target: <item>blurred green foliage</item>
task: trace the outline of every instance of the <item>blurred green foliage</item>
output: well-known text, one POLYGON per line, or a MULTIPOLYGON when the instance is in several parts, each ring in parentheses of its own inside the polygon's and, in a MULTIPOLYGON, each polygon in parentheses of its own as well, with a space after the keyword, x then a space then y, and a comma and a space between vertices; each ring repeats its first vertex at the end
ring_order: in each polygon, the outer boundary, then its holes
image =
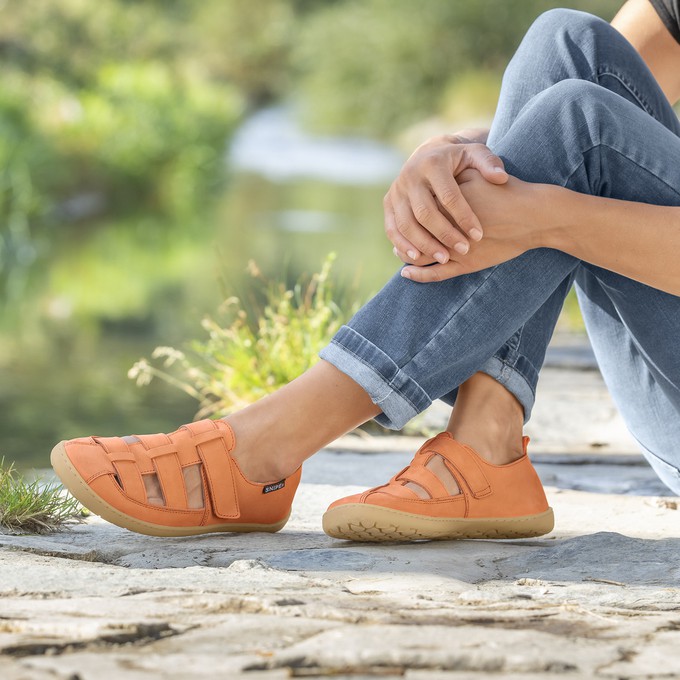
MULTIPOLYGON (((471 110, 460 104, 468 95, 484 110, 492 109, 499 75, 528 26, 539 13, 560 3, 543 0, 266 0, 98 0, 95 4, 86 0, 5 0, 0 6, 0 266, 31 258, 40 226, 145 210, 181 219, 195 212, 224 178, 223 150, 231 132, 247 110, 278 100, 297 101, 306 119, 319 130, 359 132, 386 138, 434 112, 457 118, 471 110)), ((574 0, 565 4, 611 17, 620 0, 574 0)))
MULTIPOLYGON (((299 73, 299 83, 306 119, 317 128, 330 131, 351 130, 387 138, 402 128, 440 111, 446 104, 446 92, 462 76, 470 80, 470 71, 493 72, 499 82, 504 67, 534 18, 549 8, 564 6, 588 11, 610 20, 622 4, 621 0, 565 0, 558 2, 543 0, 369 0, 345 0, 324 5, 302 25, 294 57, 299 73)), ((484 113, 493 114, 494 104, 484 113)))
MULTIPOLYGON (((558 5, 584 9, 610 19, 624 0, 187 0, 0 0, 0 453, 40 460, 52 441, 90 431, 166 430, 191 414, 192 400, 177 401, 158 380, 146 391, 130 390, 124 372, 150 346, 182 343, 194 330, 198 317, 218 304, 218 266, 240 279, 248 259, 255 257, 268 277, 289 275, 284 292, 325 253, 336 248, 340 254, 332 277, 349 279, 361 270, 361 297, 381 286, 395 265, 382 233, 380 197, 386 186, 338 186, 318 181, 272 183, 254 175, 230 177, 223 157, 233 131, 252 110, 275 103, 293 104, 312 128, 333 133, 348 132, 393 139, 404 129, 434 114, 450 125, 492 115, 502 69, 536 15, 558 5), (302 210, 335 215, 327 232, 290 232, 277 221, 277 214, 302 210)), ((207 330, 214 333, 194 358, 220 352, 221 331, 233 330, 228 319, 207 330)), ((254 326, 251 321, 238 330, 244 343, 254 326)), ((233 361, 248 363, 246 351, 233 361)))
POLYGON ((249 264, 249 271, 256 285, 255 293, 245 301, 233 296, 226 299, 222 306, 220 319, 208 317, 202 323, 209 337, 205 340, 194 340, 189 353, 167 346, 156 347, 152 357, 155 361, 139 360, 130 371, 129 377, 136 380, 138 385, 147 385, 155 376, 178 388, 199 402, 198 418, 225 416, 283 387, 317 362, 319 351, 328 344, 335 333, 357 308, 355 304, 350 312, 338 300, 338 295, 329 277, 335 254, 329 254, 320 271, 306 280, 299 280, 290 289, 280 282, 268 280, 252 260, 249 264))
POLYGON ((65 211, 67 217, 86 217, 101 213, 130 212, 147 206, 172 215, 190 209, 217 180, 226 138, 244 111, 239 88, 192 67, 192 51, 181 41, 173 41, 181 26, 182 13, 165 12, 155 3, 131 3, 107 0, 90 3, 79 0, 46 0, 40 4, 6 1, 0 13, 0 51, 3 69, 0 93, 0 168, 2 172, 0 220, 12 222, 22 219, 34 223, 56 220, 65 211), (66 201, 85 193, 96 198, 80 208, 66 201))

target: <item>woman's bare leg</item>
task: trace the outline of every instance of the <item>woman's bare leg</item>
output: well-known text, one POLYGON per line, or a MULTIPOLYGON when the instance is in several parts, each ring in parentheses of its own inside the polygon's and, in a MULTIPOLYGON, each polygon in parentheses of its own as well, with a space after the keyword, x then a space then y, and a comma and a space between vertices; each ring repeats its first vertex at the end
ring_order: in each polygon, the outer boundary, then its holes
MULTIPOLYGON (((322 360, 294 381, 271 395, 226 418, 234 430, 237 444, 233 454, 244 474, 252 481, 269 482, 288 477, 307 459, 333 440, 379 414, 380 410, 359 385, 332 365, 322 360)), ((503 465, 522 456, 523 409, 513 394, 488 375, 478 372, 461 385, 447 429, 458 440, 471 446, 483 457, 494 464, 503 465)))
POLYGON ((362 387, 330 363, 322 360, 302 375, 274 393, 226 418, 236 435, 236 447, 232 454, 246 477, 252 481, 271 482, 287 477, 309 457, 335 439, 376 416, 380 411, 362 387))
POLYGON ((475 374, 460 386, 454 407, 446 429, 459 441, 473 447, 483 458, 496 465, 504 465, 523 456, 522 436, 524 416, 523 408, 515 396, 493 378, 486 374, 480 372, 475 374))

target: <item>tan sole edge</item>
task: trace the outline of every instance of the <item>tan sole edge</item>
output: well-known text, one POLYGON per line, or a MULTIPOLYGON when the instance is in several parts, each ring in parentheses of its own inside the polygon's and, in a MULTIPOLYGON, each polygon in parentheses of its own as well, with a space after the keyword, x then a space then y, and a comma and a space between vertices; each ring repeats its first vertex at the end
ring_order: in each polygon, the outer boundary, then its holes
POLYGON ((327 511, 323 517, 323 529, 330 537, 363 542, 404 542, 422 540, 481 539, 510 539, 536 537, 549 533, 554 528, 554 517, 552 507, 543 513, 513 518, 489 518, 475 519, 453 518, 435 518, 367 504, 345 504, 327 511))
POLYGON ((177 537, 219 532, 276 532, 283 528, 289 519, 290 513, 282 520, 274 524, 243 524, 229 523, 204 526, 178 527, 170 527, 142 521, 128 515, 118 510, 99 497, 87 484, 77 471, 66 454, 64 442, 60 442, 52 450, 50 459, 54 470, 64 486, 78 501, 90 511, 111 523, 134 532, 152 536, 169 537, 177 537))

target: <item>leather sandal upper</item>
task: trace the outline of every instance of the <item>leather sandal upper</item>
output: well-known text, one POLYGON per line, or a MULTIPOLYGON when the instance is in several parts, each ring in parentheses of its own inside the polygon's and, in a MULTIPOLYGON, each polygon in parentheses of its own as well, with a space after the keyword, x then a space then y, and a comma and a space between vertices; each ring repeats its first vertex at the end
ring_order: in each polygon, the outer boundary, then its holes
POLYGON ((527 455, 528 436, 523 438, 524 454, 521 458, 507 465, 497 466, 486 461, 470 447, 454 439, 450 433, 443 432, 425 442, 409 465, 397 474, 386 484, 339 500, 332 504, 329 509, 348 503, 370 504, 433 517, 488 518, 514 517, 544 513, 549 507, 541 482, 527 455), (433 456, 440 456, 460 489, 460 494, 451 495, 442 482, 427 466, 433 456), (415 483, 428 494, 430 498, 423 498, 406 484, 410 482, 415 483))
POLYGON ((91 437, 71 440, 65 443, 66 454, 83 481, 104 500, 123 514, 151 523, 172 526, 199 526, 229 522, 273 524, 287 516, 300 479, 301 469, 283 481, 267 484, 255 483, 247 480, 230 454, 235 446, 234 434, 229 424, 221 420, 204 420, 188 424, 169 434, 136 435, 131 437, 91 437), (143 475, 154 475, 161 489, 163 506, 149 501, 143 475), (202 487, 202 506, 190 502, 186 489, 189 470, 202 487))

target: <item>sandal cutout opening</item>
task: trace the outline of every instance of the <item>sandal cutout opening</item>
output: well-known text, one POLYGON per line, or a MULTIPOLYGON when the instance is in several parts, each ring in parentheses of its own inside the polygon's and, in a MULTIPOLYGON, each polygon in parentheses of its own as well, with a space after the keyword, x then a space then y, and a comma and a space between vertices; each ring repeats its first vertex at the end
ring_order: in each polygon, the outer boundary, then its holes
POLYGON ((199 463, 187 466, 182 469, 187 498, 187 507, 191 509, 203 509, 205 505, 203 486, 202 464, 199 463))
POLYGON ((147 497, 147 502, 152 505, 161 506, 165 506, 166 504, 164 496, 158 477, 156 473, 147 473, 142 475, 142 479, 144 484, 147 497))
MULTIPOLYGON (((456 496, 461 493, 460 488, 454 476, 446 464, 445 460, 441 455, 434 453, 425 465, 426 468, 435 475, 446 491, 449 496, 456 496)), ((422 499, 426 501, 435 497, 422 485, 412 481, 408 481, 403 485, 414 492, 422 499)))
POLYGON ((118 474, 114 474, 113 477, 116 484, 120 487, 121 491, 124 491, 124 488, 121 480, 118 474))
POLYGON ((445 488, 447 492, 450 496, 460 495, 461 491, 456 479, 446 463, 444 457, 439 454, 434 454, 426 464, 425 467, 431 471, 439 480, 445 488))
POLYGON ((432 498, 431 494, 421 485, 415 482, 409 481, 402 485, 403 486, 415 492, 420 498, 424 500, 428 500, 432 498))

